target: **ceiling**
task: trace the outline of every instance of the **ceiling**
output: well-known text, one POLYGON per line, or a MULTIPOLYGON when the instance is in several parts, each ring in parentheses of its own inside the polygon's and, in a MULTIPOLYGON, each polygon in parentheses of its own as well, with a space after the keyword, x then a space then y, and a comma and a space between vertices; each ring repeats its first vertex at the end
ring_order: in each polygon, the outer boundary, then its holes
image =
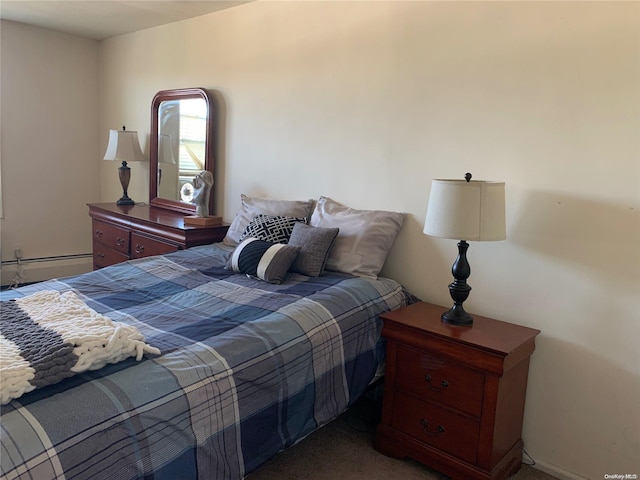
POLYGON ((107 38, 199 16, 247 3, 252 0, 120 0, 0 0, 0 18, 100 40, 107 38))

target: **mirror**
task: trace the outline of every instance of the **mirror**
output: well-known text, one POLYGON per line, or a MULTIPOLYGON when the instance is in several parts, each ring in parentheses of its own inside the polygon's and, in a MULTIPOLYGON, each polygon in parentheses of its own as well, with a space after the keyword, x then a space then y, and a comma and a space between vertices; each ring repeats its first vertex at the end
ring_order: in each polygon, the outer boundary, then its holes
MULTIPOLYGON (((203 170, 214 172, 212 110, 213 106, 209 92, 200 88, 159 91, 152 101, 152 119, 150 145, 150 205, 190 214, 195 213, 195 206, 190 201, 193 190, 191 182, 195 176, 203 170)), ((209 211, 213 212, 213 193, 210 197, 209 211)))

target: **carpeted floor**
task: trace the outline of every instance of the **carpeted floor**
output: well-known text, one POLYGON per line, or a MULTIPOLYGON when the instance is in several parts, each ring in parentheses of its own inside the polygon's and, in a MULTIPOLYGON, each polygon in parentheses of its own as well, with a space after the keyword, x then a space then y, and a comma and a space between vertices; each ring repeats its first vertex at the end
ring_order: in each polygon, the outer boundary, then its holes
MULTIPOLYGON (((339 418, 312 434, 296 445, 281 453, 247 476, 247 480, 418 480, 446 480, 448 477, 411 460, 399 460, 390 458, 377 452, 373 446, 374 431, 379 417, 379 405, 366 399, 357 404, 339 418)), ((555 480, 553 477, 527 465, 523 465, 522 469, 510 480, 555 480)))

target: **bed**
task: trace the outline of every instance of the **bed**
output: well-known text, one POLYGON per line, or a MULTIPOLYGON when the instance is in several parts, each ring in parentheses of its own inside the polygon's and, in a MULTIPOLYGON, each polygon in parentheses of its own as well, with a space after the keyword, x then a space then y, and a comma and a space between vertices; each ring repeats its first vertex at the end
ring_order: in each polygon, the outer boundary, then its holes
POLYGON ((127 262, 62 280, 53 280, 3 292, 2 300, 26 298, 39 291, 74 292, 89 308, 118 322, 136 327, 150 345, 160 350, 161 354, 146 353, 141 361, 131 358, 67 378, 58 383, 34 390, 2 406, 1 458, 2 480, 63 478, 70 479, 241 479, 278 452, 290 446, 337 417, 364 393, 379 371, 384 355, 379 314, 408 304, 410 296, 393 280, 328 271, 318 277, 289 272, 281 283, 270 283, 228 269, 233 248, 219 243, 127 262))

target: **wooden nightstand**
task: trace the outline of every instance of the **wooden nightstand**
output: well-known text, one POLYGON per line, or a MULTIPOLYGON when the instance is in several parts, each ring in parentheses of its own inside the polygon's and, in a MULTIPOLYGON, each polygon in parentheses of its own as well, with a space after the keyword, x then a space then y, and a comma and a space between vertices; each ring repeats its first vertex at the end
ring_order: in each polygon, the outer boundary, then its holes
POLYGON ((384 322, 383 334, 387 342, 387 349, 382 418, 376 433, 375 446, 378 451, 396 458, 410 457, 448 475, 454 480, 487 479, 504 479, 518 471, 521 465, 523 444, 521 434, 530 356, 535 348, 535 337, 540 331, 475 315, 473 327, 451 326, 442 322, 439 315, 447 308, 426 303, 416 303, 408 307, 381 315, 384 322))
POLYGON ((131 259, 173 252, 182 249, 222 241, 228 229, 228 224, 212 226, 192 226, 183 224, 185 214, 161 208, 145 205, 119 206, 114 203, 105 203, 101 204, 89 204, 89 213, 92 219, 94 270, 131 259))

